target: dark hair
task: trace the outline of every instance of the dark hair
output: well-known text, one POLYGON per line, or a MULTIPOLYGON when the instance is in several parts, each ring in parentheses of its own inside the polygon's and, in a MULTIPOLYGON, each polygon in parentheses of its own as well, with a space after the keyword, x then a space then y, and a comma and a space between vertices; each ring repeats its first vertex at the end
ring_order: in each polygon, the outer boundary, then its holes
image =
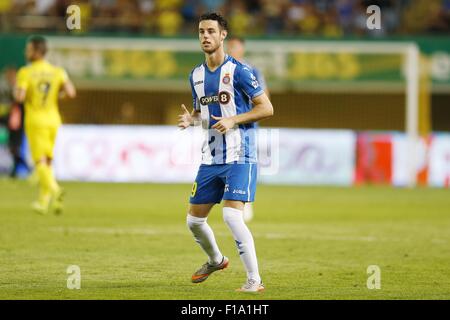
POLYGON ((218 22, 220 29, 228 31, 228 24, 224 17, 223 17, 219 14, 214 12, 212 13, 206 13, 201 15, 198 22, 200 22, 206 20, 213 20, 218 22))
POLYGON ((228 37, 227 36, 227 41, 231 41, 233 40, 238 41, 243 44, 245 43, 245 39, 239 36, 233 35, 228 37))
POLYGON ((34 49, 40 53, 40 54, 45 55, 47 51, 47 42, 45 38, 41 36, 32 36, 28 39, 28 43, 31 43, 34 49))

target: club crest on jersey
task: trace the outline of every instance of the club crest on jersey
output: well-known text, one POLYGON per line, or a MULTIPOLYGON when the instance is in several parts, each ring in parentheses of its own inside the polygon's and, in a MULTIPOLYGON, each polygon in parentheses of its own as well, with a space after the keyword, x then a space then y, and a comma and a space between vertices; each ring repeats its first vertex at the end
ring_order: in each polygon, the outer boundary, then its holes
POLYGON ((222 82, 225 84, 229 84, 231 79, 229 74, 228 73, 223 77, 222 82))

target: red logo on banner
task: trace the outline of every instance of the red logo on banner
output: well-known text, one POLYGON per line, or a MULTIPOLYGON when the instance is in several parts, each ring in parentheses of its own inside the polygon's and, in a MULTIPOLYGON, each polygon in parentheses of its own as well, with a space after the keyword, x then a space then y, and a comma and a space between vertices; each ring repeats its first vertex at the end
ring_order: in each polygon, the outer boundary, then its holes
POLYGON ((390 184, 392 180, 392 140, 390 135, 382 134, 359 134, 357 138, 357 160, 355 176, 355 184, 372 183, 390 184))

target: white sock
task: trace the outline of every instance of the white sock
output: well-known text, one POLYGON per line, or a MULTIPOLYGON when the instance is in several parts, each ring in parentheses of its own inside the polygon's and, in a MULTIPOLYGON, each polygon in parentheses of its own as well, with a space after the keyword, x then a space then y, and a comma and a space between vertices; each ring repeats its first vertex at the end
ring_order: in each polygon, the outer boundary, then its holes
POLYGON ((189 214, 187 216, 187 224, 193 235, 195 240, 201 247, 208 256, 209 260, 207 261, 211 264, 218 264, 222 262, 223 256, 219 249, 215 239, 213 231, 207 223, 207 218, 201 218, 193 216, 189 214))
POLYGON ((226 223, 231 231, 236 242, 241 259, 247 272, 248 279, 253 279, 260 283, 261 279, 259 273, 256 252, 253 237, 250 231, 246 225, 243 219, 243 211, 229 207, 223 207, 223 218, 226 223))

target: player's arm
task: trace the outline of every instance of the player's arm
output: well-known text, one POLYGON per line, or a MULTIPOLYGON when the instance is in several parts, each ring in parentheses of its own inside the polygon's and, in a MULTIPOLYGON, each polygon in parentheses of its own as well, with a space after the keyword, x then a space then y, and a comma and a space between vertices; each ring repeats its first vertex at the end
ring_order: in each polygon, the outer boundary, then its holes
POLYGON ((25 101, 26 95, 26 90, 22 88, 18 87, 15 87, 14 92, 14 97, 15 101, 19 103, 23 103, 25 101))
POLYGON ((195 90, 194 89, 193 81, 192 76, 192 71, 189 77, 189 78, 189 79, 193 101, 193 111, 191 112, 188 111, 184 104, 181 105, 183 112, 182 114, 178 116, 178 125, 182 130, 185 129, 190 126, 194 126, 199 125, 201 124, 200 107, 195 90))
POLYGON ((231 117, 235 123, 235 125, 243 124, 248 123, 255 122, 266 119, 273 116, 274 112, 272 104, 268 97, 264 92, 252 99, 253 107, 249 112, 244 113, 235 115, 236 116, 231 117))
POLYGON ((64 98, 67 97, 72 99, 76 97, 76 91, 75 87, 73 83, 68 76, 68 75, 64 69, 60 68, 60 77, 61 81, 60 92, 60 98, 64 98))
POLYGON ((178 116, 178 125, 181 129, 185 129, 190 126, 195 126, 200 124, 201 123, 200 116, 200 111, 199 111, 194 108, 192 112, 188 111, 184 104, 182 104, 181 107, 183 111, 183 113, 182 114, 178 116))
POLYGON ((248 112, 229 117, 218 117, 214 115, 210 116, 218 122, 212 126, 212 128, 223 134, 230 129, 237 125, 259 121, 271 117, 274 113, 273 106, 254 75, 246 66, 239 71, 237 80, 238 84, 242 90, 251 100, 253 104, 253 108, 248 112))
POLYGON ((76 97, 76 90, 74 85, 70 79, 67 79, 62 85, 61 89, 62 93, 63 94, 59 96, 62 98, 63 98, 67 97, 72 99, 76 97))
POLYGON ((264 91, 268 99, 270 100, 270 93, 267 87, 264 89, 264 91))
POLYGON ((26 71, 22 68, 17 72, 16 82, 14 87, 13 94, 15 101, 19 103, 24 103, 26 96, 28 85, 28 79, 26 71))
POLYGON ((274 113, 272 104, 266 94, 264 92, 257 96, 252 99, 253 107, 250 111, 230 117, 225 118, 212 115, 212 118, 218 121, 217 123, 212 126, 212 128, 223 134, 230 129, 237 125, 255 122, 271 117, 274 113))

